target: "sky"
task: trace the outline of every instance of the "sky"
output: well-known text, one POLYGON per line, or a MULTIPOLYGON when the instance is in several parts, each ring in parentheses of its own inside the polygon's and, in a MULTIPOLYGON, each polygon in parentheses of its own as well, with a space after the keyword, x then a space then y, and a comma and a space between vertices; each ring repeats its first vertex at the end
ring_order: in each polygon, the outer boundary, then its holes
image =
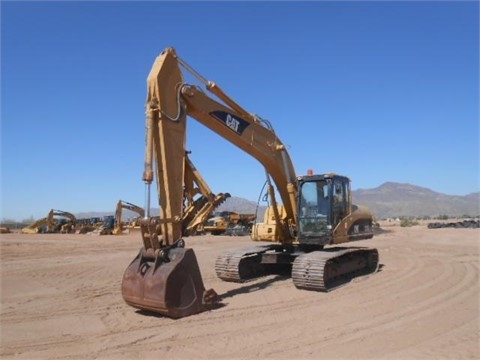
MULTIPOLYGON (((465 195, 479 190, 479 1, 379 1, 333 2, 321 1, 165 2, 159 1, 135 2, 1 1, 1 219, 20 220, 45 217, 51 208, 77 213, 92 211, 113 211, 118 199, 145 206, 145 187, 142 180, 144 160, 146 78, 157 55, 167 47, 174 47, 180 57, 206 78, 215 82, 231 97, 249 111, 269 120, 290 154, 297 174, 333 172, 351 177, 353 190, 375 188, 388 181, 412 184, 450 195, 465 195)), ((257 202, 265 180, 264 169, 257 161, 193 119, 188 119, 187 143, 190 157, 214 193, 226 192, 257 202)))

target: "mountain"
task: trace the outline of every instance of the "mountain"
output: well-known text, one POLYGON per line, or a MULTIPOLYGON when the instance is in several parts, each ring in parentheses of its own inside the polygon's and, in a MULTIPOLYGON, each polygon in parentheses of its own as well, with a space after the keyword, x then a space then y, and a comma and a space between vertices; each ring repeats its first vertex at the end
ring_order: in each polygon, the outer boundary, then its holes
MULTIPOLYGON (((456 216, 462 216, 466 215, 475 216, 480 215, 480 192, 474 193, 464 196, 456 196, 439 193, 426 188, 409 184, 390 182, 386 182, 378 187, 371 189, 360 189, 352 191, 353 203, 365 206, 370 209, 377 219, 394 217, 409 216, 416 216, 421 217, 425 216, 434 217, 441 215, 456 216)), ((236 197, 231 197, 224 202, 216 211, 221 211, 225 210, 234 211, 241 213, 255 213, 257 204, 256 202, 236 197)), ((257 213, 259 221, 261 220, 266 207, 261 205, 257 213)))
POLYGON ((428 216, 432 217, 441 215, 458 216, 468 215, 472 216, 476 216, 480 214, 480 192, 470 194, 463 196, 448 195, 436 192, 426 188, 404 183, 386 182, 378 187, 371 189, 359 189, 352 192, 353 202, 359 205, 363 205, 369 208, 377 218, 384 218, 406 216, 428 216))
MULTIPOLYGON (((435 217, 440 215, 457 216, 469 215, 474 216, 480 215, 480 192, 478 192, 463 196, 446 195, 426 188, 404 183, 386 182, 378 187, 371 189, 360 189, 352 191, 353 203, 365 206, 371 210, 377 219, 406 216, 426 216, 435 217)), ((234 211, 240 213, 248 213, 257 214, 259 220, 263 220, 263 215, 266 208, 264 205, 259 206, 257 212, 257 202, 238 197, 232 196, 219 206, 215 211, 234 211)), ((114 211, 109 212, 88 212, 76 214, 77 218, 101 217, 108 215, 114 215, 114 211)), ((138 216, 134 213, 126 210, 123 218, 133 218, 138 216)), ((155 208, 151 210, 151 216, 158 216, 159 208, 155 208)))
POLYGON ((267 206, 259 205, 257 209, 257 202, 233 196, 234 197, 227 198, 224 203, 223 203, 214 211, 233 211, 238 213, 247 214, 257 214, 258 219, 262 219, 267 206))

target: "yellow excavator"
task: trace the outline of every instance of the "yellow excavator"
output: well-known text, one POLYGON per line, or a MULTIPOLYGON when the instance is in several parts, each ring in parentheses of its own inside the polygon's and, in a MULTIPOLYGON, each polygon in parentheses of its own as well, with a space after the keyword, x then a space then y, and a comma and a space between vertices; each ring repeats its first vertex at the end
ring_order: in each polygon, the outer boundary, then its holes
MULTIPOLYGON (((46 232, 47 226, 49 222, 49 216, 42 218, 25 227, 21 229, 21 233, 24 234, 32 234, 46 232)), ((50 227, 52 226, 51 224, 50 227)))
POLYGON ((48 214, 47 217, 39 219, 30 225, 22 229, 20 233, 56 233, 54 232, 69 233, 74 232, 75 229, 76 219, 75 215, 69 212, 63 211, 61 210, 51 209, 48 214))
POLYGON ((118 200, 116 207, 115 218, 115 226, 113 230, 113 235, 118 235, 123 233, 123 228, 122 217, 123 209, 126 209, 134 212, 138 214, 139 217, 144 217, 145 212, 143 208, 139 206, 133 204, 122 200, 118 200))
POLYGON ((349 178, 334 174, 317 174, 297 175, 288 152, 268 121, 248 112, 228 96, 214 83, 205 79, 177 55, 173 48, 167 48, 156 58, 147 80, 148 90, 146 105, 146 147, 143 180, 146 185, 146 216, 141 222, 143 247, 125 271, 122 283, 122 295, 127 304, 140 309, 156 312, 168 317, 179 318, 215 308, 221 300, 213 289, 205 289, 196 257, 192 249, 185 247, 184 237, 189 235, 193 219, 187 215, 185 205, 191 196, 186 180, 193 166, 188 159, 186 149, 187 116, 196 120, 259 161, 265 168, 267 189, 270 202, 262 223, 256 223, 252 230, 252 240, 262 242, 257 245, 224 253, 217 258, 215 268, 217 276, 224 281, 240 282, 268 274, 272 268, 288 269, 296 288, 318 291, 328 291, 349 281, 352 277, 375 272, 378 267, 378 250, 369 248, 330 246, 373 237, 372 214, 365 208, 353 205, 349 178), (151 184, 155 178, 157 182, 160 216, 156 219, 149 216, 151 184), (199 86, 185 83, 182 70, 192 74, 206 87, 207 93, 199 86), (281 203, 276 198, 276 192, 280 195, 281 203), (206 93, 215 94, 216 100, 206 93))

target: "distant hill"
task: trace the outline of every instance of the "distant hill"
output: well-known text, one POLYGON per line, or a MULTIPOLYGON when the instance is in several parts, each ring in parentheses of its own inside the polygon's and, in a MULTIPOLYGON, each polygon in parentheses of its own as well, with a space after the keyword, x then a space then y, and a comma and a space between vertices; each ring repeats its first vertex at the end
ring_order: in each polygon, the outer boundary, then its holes
POLYGON ((238 213, 247 214, 257 214, 259 220, 263 220, 262 219, 267 206, 262 205, 258 206, 258 211, 257 208, 257 202, 237 197, 230 197, 215 210, 219 212, 222 211, 233 211, 238 213))
MULTIPOLYGON (((464 196, 459 196, 447 195, 433 191, 429 189, 409 184, 390 182, 386 182, 378 187, 371 189, 362 189, 354 190, 352 194, 354 203, 368 207, 377 219, 384 218, 407 216, 426 216, 435 217, 440 215, 457 216, 469 215, 474 216, 480 215, 480 192, 474 193, 464 196)), ((234 211, 240 213, 256 213, 257 206, 257 202, 238 197, 231 196, 215 210, 218 211, 234 211)), ((114 215, 113 211, 109 212, 87 212, 75 214, 78 218, 101 217, 108 215, 114 215)), ((266 207, 262 204, 258 209, 257 215, 259 220, 263 220, 263 215, 266 207)), ((133 218, 137 216, 134 212, 130 212, 125 210, 123 218, 133 218)), ((157 216, 159 213, 158 207, 151 210, 151 216, 157 216)))
POLYGON ((404 183, 386 182, 378 187, 371 189, 361 189, 353 191, 353 202, 359 205, 363 205, 369 208, 377 218, 384 218, 406 216, 428 216, 432 217, 441 215, 456 216, 461 216, 466 215, 475 216, 480 215, 480 192, 474 193, 464 196, 445 195, 426 188, 404 183))
MULTIPOLYGON (((447 195, 433 191, 429 189, 409 184, 390 182, 386 182, 378 187, 371 189, 361 189, 352 191, 353 201, 356 204, 365 206, 370 209, 376 218, 384 218, 408 216, 426 216, 435 217, 440 215, 457 216, 469 215, 474 216, 480 215, 480 192, 474 193, 464 196, 459 196, 447 195)), ((227 210, 242 213, 255 213, 256 206, 256 202, 236 197, 228 198, 218 209, 220 211, 227 210)), ((258 213, 260 221, 263 216, 265 206, 261 206, 258 213)))

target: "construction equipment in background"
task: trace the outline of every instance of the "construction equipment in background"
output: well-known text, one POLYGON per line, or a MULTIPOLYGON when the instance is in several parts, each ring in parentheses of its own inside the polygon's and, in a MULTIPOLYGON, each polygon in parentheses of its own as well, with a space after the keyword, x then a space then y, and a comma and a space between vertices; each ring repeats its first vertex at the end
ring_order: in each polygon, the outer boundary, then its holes
POLYGON ((76 218, 75 215, 69 212, 65 211, 52 209, 49 214, 49 216, 52 219, 47 226, 47 232, 52 233, 58 232, 63 233, 71 233, 75 231, 76 218), (53 224, 53 227, 50 225, 53 224))
POLYGON ((207 220, 206 224, 203 226, 203 230, 212 234, 213 235, 218 235, 225 234, 228 228, 232 228, 236 226, 241 226, 248 232, 250 232, 256 218, 256 214, 244 214, 231 211, 223 211, 215 215, 207 220))
POLYGON ((0 234, 6 234, 11 233, 11 231, 9 227, 5 227, 4 226, 0 227, 0 234))
MULTIPOLYGON (((223 92, 216 84, 205 79, 177 56, 173 48, 168 48, 158 56, 147 79, 148 91, 146 106, 146 143, 144 181, 146 185, 146 216, 141 222, 143 247, 125 271, 122 284, 122 295, 127 304, 137 308, 156 312, 174 318, 188 316, 217 306, 219 298, 213 289, 205 290, 196 257, 191 248, 185 248, 183 237, 188 235, 193 219, 184 211, 191 193, 184 181, 193 170, 185 149, 187 116, 195 119, 260 162, 265 168, 270 205, 266 211, 263 223, 255 223, 251 239, 268 243, 228 252, 217 258, 215 269, 218 277, 226 281, 242 281, 267 274, 273 269, 290 269, 293 282, 296 287, 311 290, 327 291, 348 281, 355 276, 375 272, 378 267, 378 250, 359 247, 324 247, 373 237, 371 212, 353 204, 348 177, 332 174, 297 176, 286 148, 276 135, 270 123, 256 115, 250 114, 223 92), (155 177, 157 182, 160 217, 150 218, 150 186, 155 177), (207 91, 215 95, 222 103, 211 98, 199 87, 185 83, 181 68, 191 73, 205 85, 207 91), (277 202, 273 181, 282 203, 277 202)), ((202 193, 202 201, 211 200, 202 193)))
POLYGON ((24 234, 28 234, 45 233, 47 228, 47 225, 49 221, 49 216, 42 218, 27 226, 21 229, 21 233, 24 234))
MULTIPOLYGON (((230 197, 230 193, 220 193, 216 195, 212 192, 210 188, 198 170, 193 164, 190 159, 186 150, 183 157, 184 164, 183 175, 183 181, 179 180, 184 184, 182 197, 183 199, 182 206, 181 217, 173 220, 181 222, 181 230, 183 234, 193 235, 197 233, 198 228, 202 228, 205 221, 210 217, 217 207, 223 203, 226 199, 230 197)), ((159 227, 157 236, 161 234, 161 231, 170 231, 168 226, 164 225, 159 227)), ((148 239, 150 235, 146 233, 147 228, 144 225, 142 233, 143 239, 148 239)), ((159 222, 163 222, 162 214, 164 214, 165 207, 161 205, 160 217, 159 222)), ((148 207, 147 217, 143 223, 149 223, 148 217, 149 211, 148 207)), ((147 176, 154 175, 153 174, 143 174, 147 176)), ((148 190, 148 198, 151 197, 148 190)), ((150 202, 149 199, 147 202, 149 207, 150 202)), ((165 201, 162 205, 166 205, 165 201)))
POLYGON ((101 218, 99 217, 92 217, 90 218, 85 218, 77 219, 76 225, 75 228, 75 233, 78 234, 86 234, 94 231, 100 227, 103 222, 101 218))
POLYGON ((115 227, 115 216, 113 215, 105 215, 101 220, 101 221, 96 223, 96 229, 92 231, 87 233, 87 234, 94 235, 112 235, 115 227))
POLYGON ((144 217, 145 212, 143 208, 128 202, 119 199, 116 206, 115 217, 115 226, 112 233, 115 235, 123 234, 125 225, 122 220, 123 209, 129 210, 134 212, 138 214, 137 220, 136 218, 134 222, 137 223, 139 217, 144 217))
POLYGON ((75 215, 69 212, 63 211, 61 210, 51 209, 46 217, 36 221, 30 225, 22 229, 20 233, 59 233, 57 232, 66 233, 71 233, 75 231, 76 219, 75 215))

